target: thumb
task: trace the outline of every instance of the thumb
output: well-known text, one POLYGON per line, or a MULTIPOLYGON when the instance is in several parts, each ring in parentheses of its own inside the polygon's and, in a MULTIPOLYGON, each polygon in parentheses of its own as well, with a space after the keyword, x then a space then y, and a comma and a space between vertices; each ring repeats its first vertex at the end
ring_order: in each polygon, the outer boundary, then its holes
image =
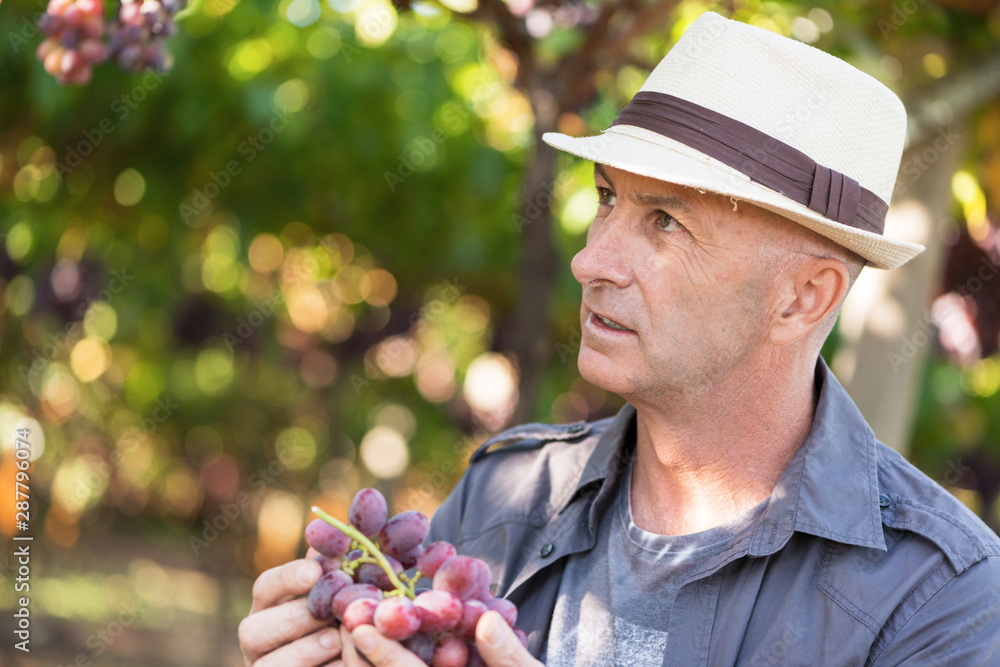
POLYGON ((542 665, 528 651, 523 645, 500 614, 495 611, 489 611, 480 618, 476 627, 476 645, 481 657, 489 667, 518 667, 542 665))
MULTIPOLYGON (((366 658, 367 662, 358 662, 352 663, 346 658, 349 654, 349 648, 345 642, 344 648, 345 664, 372 664, 378 667, 426 667, 425 663, 414 654, 406 649, 399 643, 384 636, 374 627, 370 625, 361 625, 348 635, 354 648, 366 658)), ((341 626, 346 632, 346 626, 341 626)))

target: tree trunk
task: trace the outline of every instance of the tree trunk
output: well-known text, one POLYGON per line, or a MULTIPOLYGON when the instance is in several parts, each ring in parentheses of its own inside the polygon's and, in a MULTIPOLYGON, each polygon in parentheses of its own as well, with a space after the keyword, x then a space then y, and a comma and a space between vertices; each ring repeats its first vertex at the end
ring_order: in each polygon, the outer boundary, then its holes
POLYGON ((880 440, 904 454, 909 448, 914 411, 928 354, 933 347, 934 331, 930 314, 930 305, 938 288, 946 257, 945 247, 941 240, 942 226, 954 223, 948 218, 952 203, 951 178, 961 161, 966 143, 967 126, 956 124, 948 128, 959 138, 942 152, 934 148, 937 134, 904 152, 897 190, 886 224, 886 235, 913 241, 925 245, 927 249, 904 266, 891 272, 865 268, 843 306, 840 325, 846 344, 838 350, 832 368, 880 440), (917 178, 912 175, 925 166, 917 178))
POLYGON ((927 251, 892 273, 866 268, 845 302, 839 327, 846 341, 834 360, 833 369, 881 441, 906 454, 909 448, 914 410, 927 356, 933 345, 934 330, 929 311, 946 259, 941 237, 943 225, 950 224, 951 180, 964 155, 969 129, 968 118, 1000 92, 1000 53, 994 53, 967 71, 948 78, 936 91, 908 105, 908 145, 902 160, 886 234, 925 244, 927 251))
POLYGON ((535 152, 522 185, 522 207, 516 219, 522 238, 523 255, 520 268, 519 297, 516 316, 513 348, 519 363, 518 406, 508 423, 518 424, 536 419, 538 396, 552 350, 548 328, 551 302, 560 264, 553 238, 551 209, 556 177, 556 151, 541 140, 542 134, 555 129, 557 115, 556 104, 546 89, 537 89, 530 95, 535 115, 535 152))

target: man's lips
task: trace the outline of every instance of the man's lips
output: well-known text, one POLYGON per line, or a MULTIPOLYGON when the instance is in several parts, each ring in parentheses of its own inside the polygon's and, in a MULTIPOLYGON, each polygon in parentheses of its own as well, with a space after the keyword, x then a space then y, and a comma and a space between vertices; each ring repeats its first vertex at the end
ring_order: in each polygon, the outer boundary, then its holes
POLYGON ((615 331, 623 333, 636 333, 627 327, 619 321, 587 306, 590 311, 595 325, 611 331, 615 331))

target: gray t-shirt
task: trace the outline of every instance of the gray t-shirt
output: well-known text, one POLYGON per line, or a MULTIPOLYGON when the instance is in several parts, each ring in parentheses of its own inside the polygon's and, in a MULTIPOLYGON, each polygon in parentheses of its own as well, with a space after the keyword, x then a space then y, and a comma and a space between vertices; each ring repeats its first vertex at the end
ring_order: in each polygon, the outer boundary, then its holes
POLYGON ((678 590, 701 565, 724 549, 728 543, 750 529, 766 508, 769 498, 732 523, 690 535, 664 536, 646 532, 632 522, 630 495, 631 462, 628 474, 623 476, 614 502, 600 519, 596 545, 593 551, 570 555, 565 567, 549 630, 547 646, 541 660, 550 667, 578 667, 613 665, 657 665, 663 663, 670 614, 678 590))

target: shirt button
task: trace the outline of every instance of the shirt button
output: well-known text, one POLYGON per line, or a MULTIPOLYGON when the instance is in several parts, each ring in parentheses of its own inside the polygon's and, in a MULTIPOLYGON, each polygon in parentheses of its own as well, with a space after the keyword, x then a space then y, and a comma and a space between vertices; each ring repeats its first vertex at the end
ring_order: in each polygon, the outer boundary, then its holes
POLYGON ((888 508, 890 504, 890 500, 888 496, 884 494, 879 494, 879 504, 882 509, 888 508))
POLYGON ((551 543, 547 543, 542 546, 539 553, 542 558, 546 558, 551 555, 554 550, 554 545, 551 543))
POLYGON ((570 433, 577 433, 583 430, 586 427, 582 424, 575 424, 570 426, 567 430, 570 433))

